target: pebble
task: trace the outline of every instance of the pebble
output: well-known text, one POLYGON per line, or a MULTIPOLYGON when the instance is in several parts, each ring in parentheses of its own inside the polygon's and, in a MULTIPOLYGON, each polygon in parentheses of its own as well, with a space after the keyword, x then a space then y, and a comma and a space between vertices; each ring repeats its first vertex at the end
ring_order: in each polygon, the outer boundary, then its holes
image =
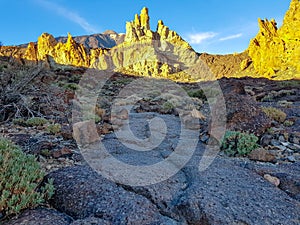
POLYGON ((296 162, 296 161, 295 157, 291 155, 292 156, 288 156, 287 159, 289 162, 296 162))
POLYGON ((279 141, 278 141, 274 139, 272 139, 270 143, 271 145, 276 146, 276 147, 281 146, 279 141))

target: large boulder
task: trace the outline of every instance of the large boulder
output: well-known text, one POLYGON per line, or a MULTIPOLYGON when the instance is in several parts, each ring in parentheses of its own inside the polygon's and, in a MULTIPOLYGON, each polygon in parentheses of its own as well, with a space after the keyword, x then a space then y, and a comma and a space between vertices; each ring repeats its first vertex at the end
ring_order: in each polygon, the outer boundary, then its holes
POLYGON ((41 208, 37 208, 39 209, 27 210, 23 212, 19 215, 13 218, 9 221, 4 223, 3 225, 55 225, 69 225, 73 220, 73 219, 65 214, 59 212, 53 209, 41 208))
POLYGON ((227 129, 237 131, 253 133, 259 136, 263 134, 271 125, 271 121, 261 109, 257 103, 252 97, 247 94, 242 83, 237 80, 231 79, 220 79, 220 84, 226 104, 227 118, 227 129))

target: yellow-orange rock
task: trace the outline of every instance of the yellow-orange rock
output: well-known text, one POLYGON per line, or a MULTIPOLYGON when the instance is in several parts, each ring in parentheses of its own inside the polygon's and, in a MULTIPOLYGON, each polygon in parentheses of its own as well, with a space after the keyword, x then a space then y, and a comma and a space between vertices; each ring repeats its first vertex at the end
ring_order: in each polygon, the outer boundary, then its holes
POLYGON ((252 59, 255 70, 260 74, 266 76, 264 77, 272 78, 277 71, 291 70, 295 70, 300 71, 300 65, 299 61, 300 57, 300 0, 292 0, 290 7, 285 16, 282 27, 278 30, 275 20, 268 21, 259 19, 259 24, 260 30, 256 37, 251 41, 248 49, 249 55, 252 59))

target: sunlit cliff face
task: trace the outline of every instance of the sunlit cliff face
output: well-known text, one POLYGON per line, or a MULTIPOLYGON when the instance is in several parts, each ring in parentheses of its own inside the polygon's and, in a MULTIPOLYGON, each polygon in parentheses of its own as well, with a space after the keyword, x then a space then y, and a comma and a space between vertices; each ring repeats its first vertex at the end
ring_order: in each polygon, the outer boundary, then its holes
MULTIPOLYGON (((260 30, 256 37, 250 41, 249 47, 245 53, 236 55, 231 55, 219 57, 207 54, 203 54, 200 58, 187 42, 180 37, 176 32, 169 29, 162 21, 158 21, 157 29, 153 32, 150 28, 149 17, 147 8, 143 8, 140 15, 136 14, 133 21, 126 23, 126 34, 124 42, 110 49, 88 49, 81 44, 75 42, 70 33, 66 43, 57 42, 52 35, 45 33, 39 37, 37 43, 29 43, 28 48, 12 47, 1 47, 0 52, 0 56, 6 56, 29 61, 36 64, 42 62, 46 62, 55 66, 53 63, 80 67, 93 68, 101 70, 112 70, 128 74, 144 76, 161 77, 186 82, 191 82, 203 80, 212 78, 204 76, 202 71, 197 74, 197 71, 193 70, 193 75, 186 73, 185 70, 200 62, 206 64, 214 74, 215 78, 228 77, 236 77, 245 76, 241 72, 249 68, 250 73, 246 76, 261 77, 265 77, 271 79, 300 79, 300 0, 292 0, 290 7, 285 16, 282 27, 278 29, 275 21, 259 20, 259 24, 260 30), (279 71, 293 71, 281 78, 279 71)), ((200 68, 197 64, 194 68, 200 68)))
POLYGON ((259 19, 259 24, 260 30, 256 37, 251 41, 248 49, 249 55, 252 59, 255 69, 258 73, 263 75, 267 77, 271 77, 278 71, 282 71, 287 70, 292 68, 296 70, 296 71, 300 71, 300 0, 292 0, 290 7, 285 16, 282 27, 278 29, 275 20, 268 21, 259 19))

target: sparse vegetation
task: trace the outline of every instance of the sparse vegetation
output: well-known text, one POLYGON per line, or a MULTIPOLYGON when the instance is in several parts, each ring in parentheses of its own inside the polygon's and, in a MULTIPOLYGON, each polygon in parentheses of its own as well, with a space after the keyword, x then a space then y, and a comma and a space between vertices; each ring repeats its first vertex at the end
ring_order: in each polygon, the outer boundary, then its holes
POLYGON ((59 124, 51 124, 46 127, 46 131, 51 134, 58 134, 61 130, 61 125, 59 124))
POLYGON ((286 120, 286 122, 285 120, 283 124, 285 125, 283 126, 289 127, 294 125, 294 121, 290 120, 286 120))
POLYGON ((169 102, 165 102, 162 106, 162 108, 164 111, 168 111, 168 112, 173 110, 174 109, 174 105, 173 104, 169 102))
POLYGON ((34 117, 32 118, 31 118, 27 120, 26 121, 26 125, 29 126, 42 126, 46 124, 47 122, 48 124, 48 120, 45 119, 40 117, 34 117))
POLYGON ((53 195, 54 189, 51 179, 46 185, 41 188, 39 188, 44 176, 44 174, 33 156, 24 154, 21 149, 6 139, 0 138, 0 213, 7 215, 19 213, 23 209, 35 207, 42 203, 53 195))
POLYGON ((285 120, 287 115, 282 110, 272 107, 263 107, 262 109, 265 114, 271 119, 276 121, 280 123, 283 123, 285 120))
POLYGON ((187 91, 187 93, 189 96, 190 97, 202 99, 206 99, 206 97, 203 90, 201 89, 199 90, 191 90, 187 91))
POLYGON ((32 127, 35 126, 42 126, 48 123, 48 120, 40 117, 34 117, 30 118, 26 120, 22 118, 19 118, 13 119, 13 122, 15 125, 32 127))
POLYGON ((227 155, 232 156, 244 156, 248 155, 251 151, 257 148, 258 146, 257 141, 258 143, 258 138, 254 134, 244 133, 236 131, 226 131, 223 140, 221 144, 221 148, 227 155))

